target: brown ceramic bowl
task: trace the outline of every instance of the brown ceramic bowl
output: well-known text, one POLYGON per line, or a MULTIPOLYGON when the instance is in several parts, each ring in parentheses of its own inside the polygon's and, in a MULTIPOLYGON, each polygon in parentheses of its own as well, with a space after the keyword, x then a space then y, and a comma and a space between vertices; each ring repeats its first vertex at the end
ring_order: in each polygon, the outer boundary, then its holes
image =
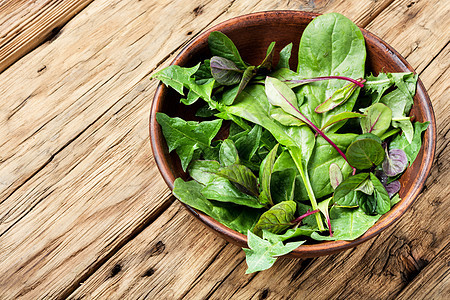
MULTIPOLYGON (((208 49, 207 40, 211 31, 220 31, 230 37, 236 45, 244 60, 252 64, 258 64, 264 57, 266 49, 270 42, 276 41, 276 53, 290 42, 294 43, 291 61, 291 68, 297 64, 296 60, 299 40, 302 33, 307 25, 318 14, 296 11, 270 11, 246 15, 231 19, 215 26, 202 33, 183 49, 172 63, 181 66, 193 66, 198 62, 211 56, 208 49)), ((402 200, 387 213, 361 237, 352 241, 333 241, 302 245, 288 256, 304 258, 332 254, 355 246, 373 237, 394 223, 411 205, 418 196, 424 185, 432 164, 435 152, 436 128, 434 115, 429 97, 422 83, 419 78, 413 108, 410 114, 415 116, 415 120, 422 122, 429 120, 430 124, 424 135, 422 148, 416 160, 406 171, 400 180, 402 187, 400 193, 402 200)), ((194 108, 179 104, 179 94, 170 90, 160 83, 157 89, 151 109, 150 122, 150 132, 152 149, 159 169, 168 186, 173 189, 174 180, 178 177, 187 178, 186 174, 182 171, 179 160, 175 153, 170 154, 160 128, 155 118, 156 112, 163 112, 171 116, 177 116, 187 119, 194 119, 194 108)), ((379 38, 365 30, 361 29, 366 41, 367 51, 366 72, 378 73, 382 70, 386 72, 409 72, 414 70, 399 53, 379 38)), ((190 207, 186 206, 193 215, 211 229, 228 241, 242 247, 247 247, 246 236, 228 228, 202 213, 190 207)))

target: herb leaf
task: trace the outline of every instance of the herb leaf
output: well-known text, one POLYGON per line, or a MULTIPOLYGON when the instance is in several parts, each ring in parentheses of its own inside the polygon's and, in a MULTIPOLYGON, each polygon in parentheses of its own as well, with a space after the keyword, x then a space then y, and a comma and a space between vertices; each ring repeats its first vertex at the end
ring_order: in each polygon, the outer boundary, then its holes
POLYGON ((344 197, 351 192, 355 190, 362 184, 363 184, 366 179, 369 178, 369 173, 360 173, 349 177, 342 182, 336 189, 333 196, 335 202, 339 201, 340 199, 344 197))
POLYGON ((370 180, 372 181, 374 188, 374 194, 376 202, 376 212, 381 215, 387 213, 390 209, 391 208, 390 203, 390 198, 385 188, 376 176, 371 173, 370 174, 370 180))
POLYGON ((408 158, 409 163, 412 164, 416 158, 420 150, 422 143, 422 132, 426 130, 430 122, 419 123, 421 122, 414 122, 414 134, 411 144, 404 135, 400 135, 396 136, 389 146, 390 149, 400 149, 404 150, 408 158))
POLYGON ((275 263, 276 257, 284 255, 292 251, 305 242, 303 241, 287 243, 285 246, 281 241, 273 244, 270 242, 257 236, 250 231, 248 231, 247 235, 248 241, 248 245, 250 249, 245 248, 243 249, 246 254, 246 261, 248 268, 245 273, 247 274, 268 269, 275 263))
POLYGON ((219 130, 223 121, 219 119, 218 120, 198 122, 192 121, 185 121, 180 118, 171 118, 165 114, 160 112, 156 114, 157 122, 160 124, 170 152, 175 150, 180 158, 183 170, 187 170, 186 169, 193 156, 195 150, 209 148, 212 140, 219 130))
POLYGON ((270 188, 271 178, 279 144, 277 144, 269 153, 266 157, 261 164, 260 169, 260 188, 261 192, 259 196, 259 200, 261 203, 273 205, 274 204, 272 199, 271 194, 270 188))
POLYGON ((238 68, 234 62, 228 59, 221 57, 217 56, 213 56, 210 61, 210 65, 211 73, 215 80, 219 83, 223 85, 233 85, 239 83, 241 79, 243 71, 238 68))
POLYGON ((252 231, 259 236, 262 234, 262 229, 273 233, 279 233, 285 230, 289 227, 293 225, 294 215, 296 211, 296 203, 293 201, 285 201, 277 204, 272 207, 267 211, 263 213, 252 231))

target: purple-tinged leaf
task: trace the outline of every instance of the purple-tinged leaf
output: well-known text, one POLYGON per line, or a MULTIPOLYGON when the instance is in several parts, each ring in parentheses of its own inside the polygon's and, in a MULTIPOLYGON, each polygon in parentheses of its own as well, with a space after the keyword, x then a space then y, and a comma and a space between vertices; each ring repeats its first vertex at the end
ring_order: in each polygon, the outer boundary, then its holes
POLYGON ((406 155, 405 151, 404 151, 400 149, 392 149, 388 152, 386 149, 386 155, 382 165, 383 170, 387 176, 392 177, 402 173, 406 168, 408 164, 408 159, 406 155))
POLYGON ((238 186, 243 187, 245 192, 252 195, 257 197, 259 194, 257 183, 257 178, 249 168, 243 165, 239 164, 233 164, 227 166, 220 169, 216 174, 227 179, 232 182, 238 184, 238 186))
POLYGON ((390 198, 391 198, 396 194, 398 193, 401 187, 401 183, 400 182, 396 180, 386 185, 385 188, 390 198))
POLYGON ((286 82, 290 83, 290 87, 295 87, 313 82, 333 79, 344 80, 348 81, 360 87, 364 87, 363 81, 360 79, 356 80, 348 77, 342 76, 323 76, 321 77, 315 77, 313 78, 296 80, 294 79, 287 80, 286 82))
POLYGON ((282 232, 288 228, 293 225, 294 215, 296 211, 296 203, 293 201, 283 201, 273 206, 267 211, 263 213, 252 231, 259 236, 262 235, 262 230, 266 230, 273 233, 278 233, 282 232))
POLYGON ((228 59, 221 57, 217 56, 213 56, 210 61, 211 74, 217 82, 223 85, 233 85, 239 83, 241 79, 243 71, 238 68, 234 62, 228 59))
POLYGON ((275 42, 272 42, 269 46, 267 50, 266 56, 262 63, 256 68, 260 69, 262 68, 265 69, 270 70, 272 67, 274 52, 275 42))
MULTIPOLYGON (((337 90, 325 101, 316 107, 315 110, 316 113, 323 113, 331 110, 347 101, 351 96, 355 90, 357 86, 358 85, 352 82, 353 83, 348 84, 337 90)), ((364 79, 358 79, 358 81, 362 80, 364 79)))
POLYGON ((332 163, 329 168, 329 172, 331 187, 332 185, 333 190, 335 190, 343 180, 343 177, 342 172, 340 168, 336 163, 332 163))

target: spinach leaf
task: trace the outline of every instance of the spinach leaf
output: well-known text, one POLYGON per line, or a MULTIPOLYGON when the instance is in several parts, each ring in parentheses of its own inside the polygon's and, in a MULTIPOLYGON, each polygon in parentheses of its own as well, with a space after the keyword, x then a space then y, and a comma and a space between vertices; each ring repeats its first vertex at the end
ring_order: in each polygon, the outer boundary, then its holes
POLYGON ((247 64, 243 61, 236 47, 232 41, 224 34, 220 32, 216 31, 210 34, 208 38, 208 45, 211 52, 213 56, 219 56, 225 58, 234 62, 241 70, 245 70, 247 68, 247 64))
POLYGON ((219 130, 222 124, 222 120, 205 121, 201 122, 189 121, 185 121, 179 118, 171 118, 165 114, 158 112, 156 115, 157 122, 160 124, 170 152, 175 150, 180 158, 183 170, 187 170, 186 169, 193 156, 195 150, 202 150, 210 147, 212 140, 219 130))
POLYGON ((201 192, 206 198, 222 202, 229 202, 240 205, 256 208, 261 208, 265 206, 258 201, 257 197, 248 194, 242 191, 237 187, 231 183, 228 179, 218 176, 217 176, 202 189, 201 192))
POLYGON ((359 199, 361 198, 363 193, 358 191, 352 190, 354 191, 350 191, 348 194, 341 198, 336 200, 335 203, 338 207, 351 208, 358 207, 359 203, 359 199))
POLYGON ((210 61, 210 65, 211 73, 215 80, 219 83, 223 85, 233 85, 239 83, 241 79, 243 71, 238 68, 234 62, 228 59, 221 57, 217 56, 213 56, 210 61))
POLYGON ((276 67, 276 69, 279 69, 284 68, 289 69, 290 67, 289 62, 293 45, 291 42, 290 44, 286 45, 280 52, 280 58, 278 63, 276 67))
POLYGON ((389 146, 389 149, 400 149, 404 150, 408 158, 409 163, 412 164, 416 158, 420 150, 422 143, 422 132, 426 130, 430 122, 419 123, 421 122, 414 122, 414 134, 412 140, 410 144, 404 135, 400 135, 396 136, 389 146))
POLYGON ((240 163, 239 162, 239 158, 238 151, 234 143, 231 139, 227 139, 222 142, 219 152, 219 160, 221 165, 223 166, 227 166, 240 163))
POLYGON ((315 112, 318 113, 323 113, 329 111, 338 106, 342 104, 349 99, 355 90, 357 86, 355 83, 350 83, 337 90, 326 100, 315 108, 315 112))
POLYGON ((248 230, 250 230, 258 220, 261 213, 259 210, 242 206, 238 206, 211 201, 204 197, 201 192, 203 185, 195 181, 184 182, 181 178, 177 178, 174 183, 173 193, 177 199, 190 206, 201 211, 228 227, 241 233, 246 234, 248 230))
MULTIPOLYGON (((358 27, 346 17, 336 13, 329 13, 317 17, 309 23, 302 35, 299 48, 298 65, 297 71, 300 78, 310 78, 326 76, 344 76, 352 78, 362 78, 364 75, 366 53, 364 37, 358 27)), ((314 112, 315 108, 326 99, 332 96, 335 91, 343 87, 345 83, 340 80, 328 80, 311 83, 303 86, 299 92, 307 99, 300 109, 304 115, 320 128, 328 121, 331 116, 344 112, 352 111, 354 105, 359 93, 359 88, 355 90, 351 97, 342 105, 322 114, 318 114, 314 112)), ((345 123, 342 122, 332 129, 336 130, 345 123)))
POLYGON ((377 202, 374 194, 369 195, 364 193, 359 193, 358 196, 358 202, 359 206, 366 214, 371 215, 375 215, 376 213, 377 202))
POLYGON ((337 123, 343 121, 353 118, 361 118, 365 116, 365 115, 354 112, 343 112, 338 114, 337 114, 330 117, 326 123, 325 123, 321 129, 324 130, 324 129, 337 123))
POLYGON ((283 109, 278 107, 275 107, 270 109, 270 116, 274 119, 280 123, 285 126, 302 126, 306 124, 304 122, 288 113, 286 113, 283 109))
POLYGON ((214 180, 218 176, 214 173, 220 169, 220 165, 217 161, 211 160, 194 160, 189 166, 188 171, 190 176, 196 181, 204 185, 206 185, 214 180))
POLYGON ((390 210, 391 206, 390 205, 390 198, 385 188, 376 176, 371 173, 370 174, 370 179, 373 184, 374 188, 374 194, 377 205, 376 206, 376 212, 381 215, 386 213, 390 210))
MULTIPOLYGON (((275 204, 285 201, 294 200, 294 196, 296 179, 298 172, 295 168, 290 168, 274 172, 273 172, 271 176, 270 189, 272 199, 275 204)), ((294 162, 291 160, 292 164, 294 162)))
POLYGON ((346 153, 347 159, 350 164, 358 169, 367 169, 380 164, 383 162, 385 154, 383 147, 376 141, 372 139, 367 138, 357 140, 350 145, 347 149, 346 153))
POLYGON ((366 117, 361 119, 361 125, 363 133, 371 133, 375 135, 380 136, 390 127, 392 116, 392 112, 390 108, 385 105, 381 103, 376 103, 368 107, 365 111, 366 117))
POLYGON ((273 166, 275 162, 276 157, 278 148, 278 143, 269 153, 266 157, 261 164, 260 169, 260 188, 261 192, 259 196, 259 200, 261 203, 273 205, 274 204, 271 195, 270 186, 271 188, 271 177, 273 170, 273 166))
POLYGON ((294 215, 296 211, 296 203, 293 201, 284 201, 273 206, 267 211, 263 213, 253 229, 253 232, 259 236, 261 236, 263 230, 265 230, 274 233, 279 233, 284 231, 289 227, 293 225, 294 215))
POLYGON ((301 236, 310 236, 313 232, 317 231, 317 228, 314 228, 306 226, 300 226, 293 228, 289 229, 283 234, 277 234, 269 232, 270 231, 263 230, 263 239, 267 240, 273 244, 280 242, 286 241, 286 240, 301 236))
POLYGON ((363 184, 366 179, 369 178, 369 173, 360 173, 349 177, 342 182, 336 189, 333 196, 335 202, 337 202, 351 192, 356 190, 361 184, 363 184))
POLYGON ((205 59, 200 65, 197 71, 194 73, 194 77, 198 80, 203 79, 208 79, 212 78, 211 70, 210 65, 210 59, 205 59))
POLYGON ((247 134, 240 137, 236 139, 235 144, 241 158, 249 162, 255 154, 258 149, 260 145, 262 134, 262 127, 256 124, 247 134))
POLYGON ((329 213, 329 206, 330 202, 333 198, 334 197, 329 197, 328 199, 321 201, 323 202, 318 203, 318 208, 320 211, 325 217, 329 231, 330 236, 333 236, 330 218, 329 213))
POLYGON ((316 240, 353 240, 359 237, 365 233, 368 229, 374 225, 377 220, 382 216, 380 215, 376 215, 374 216, 368 215, 360 208, 355 209, 349 208, 333 207, 330 211, 330 218, 333 225, 333 236, 323 236, 316 232, 312 233, 311 237, 316 240))
POLYGON ((237 184, 242 190, 248 194, 258 197, 259 194, 257 178, 249 168, 243 165, 239 164, 233 164, 220 168, 216 174, 227 179, 233 183, 237 184))
POLYGON ((246 255, 246 261, 248 268, 245 273, 247 274, 268 269, 275 263, 276 257, 284 255, 290 252, 300 246, 305 241, 294 242, 288 243, 285 245, 280 241, 276 243, 272 243, 266 240, 261 238, 254 234, 249 230, 247 235, 248 239, 248 245, 250 249, 245 248, 243 249, 246 255))

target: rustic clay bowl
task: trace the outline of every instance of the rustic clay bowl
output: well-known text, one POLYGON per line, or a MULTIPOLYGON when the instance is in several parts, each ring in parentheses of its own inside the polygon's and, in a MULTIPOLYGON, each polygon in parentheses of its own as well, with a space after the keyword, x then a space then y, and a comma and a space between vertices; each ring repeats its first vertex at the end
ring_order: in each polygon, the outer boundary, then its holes
MULTIPOLYGON (((181 66, 192 66, 204 59, 211 57, 207 44, 208 35, 213 31, 220 31, 227 35, 236 45, 245 61, 256 66, 264 57, 268 44, 276 40, 276 53, 290 42, 294 43, 291 61, 291 68, 297 64, 296 60, 299 40, 302 33, 307 25, 317 14, 295 11, 271 11, 251 14, 234 18, 217 25, 201 34, 182 50, 172 63, 181 66)), ((375 236, 399 219, 418 196, 422 189, 431 167, 435 152, 436 128, 434 115, 429 97, 422 83, 419 78, 413 108, 410 114, 415 116, 415 120, 422 122, 429 120, 430 124, 424 135, 422 148, 415 162, 406 171, 400 180, 402 187, 400 193, 402 200, 387 213, 361 237, 352 241, 334 241, 313 243, 300 246, 288 256, 306 258, 332 254, 355 246, 375 236)), ((171 116, 178 116, 189 120, 195 120, 194 113, 197 108, 188 107, 179 103, 180 96, 175 92, 170 90, 160 83, 157 89, 151 109, 150 122, 150 132, 152 149, 159 169, 168 186, 173 189, 174 180, 178 177, 188 178, 182 170, 179 160, 175 153, 169 153, 160 127, 156 121, 155 116, 156 112, 163 112, 171 116)), ((367 52, 366 71, 378 74, 381 70, 385 72, 405 72, 414 71, 402 56, 386 43, 366 30, 361 29, 366 40, 367 52)), ((202 213, 190 207, 186 206, 193 215, 211 229, 228 241, 242 247, 247 247, 247 241, 246 236, 228 228, 202 213)))

